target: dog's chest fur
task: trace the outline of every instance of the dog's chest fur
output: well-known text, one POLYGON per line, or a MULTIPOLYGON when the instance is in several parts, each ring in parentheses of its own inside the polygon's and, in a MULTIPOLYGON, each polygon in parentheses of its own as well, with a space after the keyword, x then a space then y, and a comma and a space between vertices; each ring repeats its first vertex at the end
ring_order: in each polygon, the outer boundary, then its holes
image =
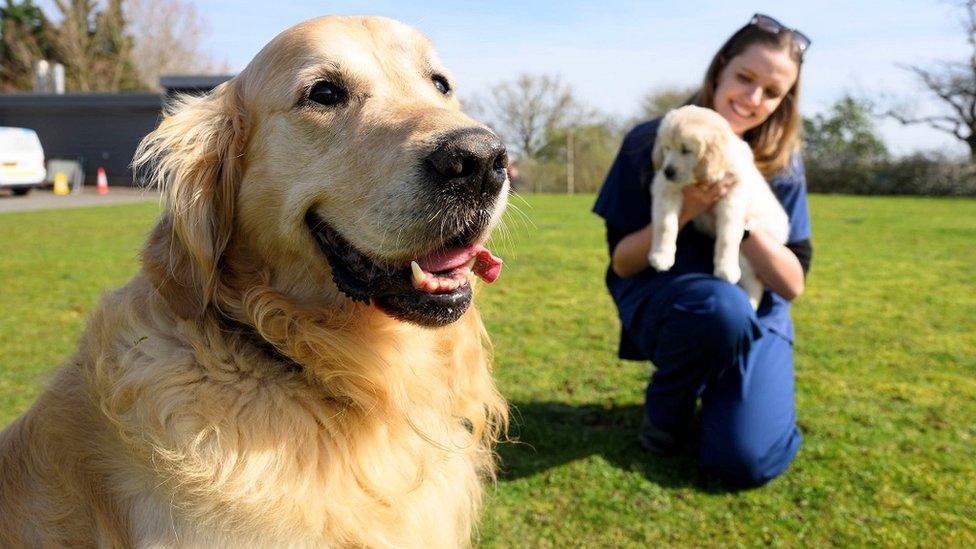
MULTIPOLYGON (((159 308, 146 307, 144 292, 121 291, 109 297, 82 340, 88 355, 74 359, 82 366, 61 377, 50 392, 77 391, 80 383, 92 398, 91 413, 69 418, 36 417, 34 423, 79 421, 70 430, 110 433, 97 447, 66 448, 67 455, 87 455, 91 474, 68 479, 78 490, 63 489, 66 498, 77 491, 97 494, 105 506, 121 510, 116 527, 136 546, 240 547, 245 546, 323 546, 428 547, 465 545, 481 497, 481 478, 491 472, 491 456, 484 443, 469 431, 472 412, 455 405, 491 385, 481 348, 446 351, 432 331, 390 328, 367 357, 373 364, 333 364, 307 379, 308 372, 282 371, 264 354, 211 324, 171 323, 158 315, 159 308)), ((80 521, 97 538, 100 529, 80 521)), ((59 487, 51 486, 45 497, 54 497, 59 487)), ((61 507, 92 505, 82 500, 61 507)))

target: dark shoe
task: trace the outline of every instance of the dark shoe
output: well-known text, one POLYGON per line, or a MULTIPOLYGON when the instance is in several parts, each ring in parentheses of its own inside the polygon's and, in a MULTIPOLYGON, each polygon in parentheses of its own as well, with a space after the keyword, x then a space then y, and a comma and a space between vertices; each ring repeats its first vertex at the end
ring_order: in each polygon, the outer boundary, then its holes
POLYGON ((637 437, 638 443, 643 450, 654 455, 663 456, 671 455, 677 452, 679 448, 679 443, 675 436, 670 433, 659 428, 651 422, 645 411, 640 425, 637 437))

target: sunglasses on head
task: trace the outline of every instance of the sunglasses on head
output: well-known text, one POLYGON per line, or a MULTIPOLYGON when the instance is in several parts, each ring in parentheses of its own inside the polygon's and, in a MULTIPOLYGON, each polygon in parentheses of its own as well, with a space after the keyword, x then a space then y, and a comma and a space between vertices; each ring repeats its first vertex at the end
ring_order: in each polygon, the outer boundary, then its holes
POLYGON ((805 53, 806 49, 810 46, 811 40, 803 33, 795 29, 787 27, 774 18, 760 13, 754 14, 749 23, 766 32, 773 34, 777 34, 781 32, 788 32, 792 33, 794 43, 798 49, 801 56, 805 53))

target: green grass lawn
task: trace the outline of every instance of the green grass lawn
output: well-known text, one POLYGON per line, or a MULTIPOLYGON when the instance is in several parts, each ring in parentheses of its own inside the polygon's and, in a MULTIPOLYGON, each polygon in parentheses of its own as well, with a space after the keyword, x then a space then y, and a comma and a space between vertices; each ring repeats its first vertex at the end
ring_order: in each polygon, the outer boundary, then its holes
MULTIPOLYGON (((812 196, 816 254, 806 293, 795 305, 798 414, 806 443, 787 475, 760 489, 732 493, 697 474, 692 455, 656 459, 642 454, 633 442, 649 365, 615 359, 618 320, 602 281, 607 256, 601 221, 588 212, 593 196, 530 196, 513 202, 525 215, 511 214, 492 248, 507 261, 501 280, 479 292, 480 305, 495 344, 496 377, 514 408, 513 442, 499 448, 504 471, 491 493, 479 534, 482 547, 700 545, 976 545, 976 200, 812 196)), ((136 254, 158 208, 153 204, 0 215, 2 296, 0 322, 0 426, 25 410, 38 393, 48 372, 70 353, 99 294, 124 283, 137 269, 136 254)))

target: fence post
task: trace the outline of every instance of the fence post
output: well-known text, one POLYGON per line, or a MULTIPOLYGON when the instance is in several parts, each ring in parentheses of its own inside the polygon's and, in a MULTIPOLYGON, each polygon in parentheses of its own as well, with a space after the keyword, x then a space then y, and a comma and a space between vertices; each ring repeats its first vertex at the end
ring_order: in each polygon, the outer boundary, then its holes
POLYGON ((574 194, 574 132, 570 129, 567 133, 567 151, 566 155, 567 161, 567 194, 574 194))

